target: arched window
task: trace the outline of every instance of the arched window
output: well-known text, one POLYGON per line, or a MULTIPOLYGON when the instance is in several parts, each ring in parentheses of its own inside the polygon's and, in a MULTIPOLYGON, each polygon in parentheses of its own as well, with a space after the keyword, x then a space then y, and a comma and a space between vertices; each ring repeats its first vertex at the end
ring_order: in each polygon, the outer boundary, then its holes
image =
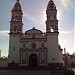
POLYGON ((34 41, 32 44, 31 42, 31 46, 34 50, 35 49, 37 45, 36 44, 34 41))
POLYGON ((24 42, 23 45, 24 49, 26 45, 24 42))
POLYGON ((51 32, 54 32, 53 26, 51 26, 50 29, 51 32))

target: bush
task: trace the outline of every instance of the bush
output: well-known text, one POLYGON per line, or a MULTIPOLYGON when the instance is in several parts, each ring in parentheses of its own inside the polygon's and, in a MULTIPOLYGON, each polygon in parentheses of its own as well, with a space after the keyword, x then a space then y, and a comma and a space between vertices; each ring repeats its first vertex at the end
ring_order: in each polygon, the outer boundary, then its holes
POLYGON ((74 71, 68 69, 64 69, 63 74, 66 75, 74 75, 74 71))
POLYGON ((73 67, 75 67, 75 63, 71 63, 71 67, 75 68, 73 67))

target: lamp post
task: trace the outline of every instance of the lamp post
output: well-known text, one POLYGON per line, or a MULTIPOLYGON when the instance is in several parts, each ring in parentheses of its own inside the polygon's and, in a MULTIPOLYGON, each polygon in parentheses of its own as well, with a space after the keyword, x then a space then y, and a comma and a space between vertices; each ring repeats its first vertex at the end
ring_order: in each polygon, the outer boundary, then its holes
POLYGON ((65 60, 65 69, 67 68, 68 60, 67 62, 67 57, 66 48, 64 48, 65 60))
POLYGON ((0 58, 1 56, 1 49, 0 51, 0 58))

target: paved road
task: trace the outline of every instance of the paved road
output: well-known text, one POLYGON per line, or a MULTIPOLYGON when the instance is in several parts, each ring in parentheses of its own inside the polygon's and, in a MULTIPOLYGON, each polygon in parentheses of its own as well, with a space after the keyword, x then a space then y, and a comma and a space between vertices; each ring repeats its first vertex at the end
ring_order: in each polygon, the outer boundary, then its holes
MULTIPOLYGON (((52 75, 50 71, 48 70, 1 70, 0 73, 0 75, 52 75)), ((52 74, 55 75, 63 75, 61 74, 52 74)))

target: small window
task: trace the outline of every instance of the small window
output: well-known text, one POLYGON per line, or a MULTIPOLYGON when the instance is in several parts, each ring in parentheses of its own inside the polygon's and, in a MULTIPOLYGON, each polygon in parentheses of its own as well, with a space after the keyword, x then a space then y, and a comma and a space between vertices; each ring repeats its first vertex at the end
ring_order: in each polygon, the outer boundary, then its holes
POLYGON ((17 16, 15 16, 15 20, 17 20, 17 16))
POLYGON ((26 45, 24 42, 23 45, 24 49, 26 45))
POLYGON ((18 30, 17 29, 17 26, 14 26, 14 31, 18 30))
POLYGON ((32 34, 32 38, 35 38, 35 34, 32 34))
POLYGON ((44 43, 42 43, 41 46, 44 47, 44 43))
POLYGON ((14 20, 14 17, 12 15, 12 20, 14 20))
POLYGON ((36 43, 32 43, 31 46, 32 48, 36 48, 36 43))
POLYGON ((51 32, 54 32, 53 26, 51 26, 50 29, 51 32))

